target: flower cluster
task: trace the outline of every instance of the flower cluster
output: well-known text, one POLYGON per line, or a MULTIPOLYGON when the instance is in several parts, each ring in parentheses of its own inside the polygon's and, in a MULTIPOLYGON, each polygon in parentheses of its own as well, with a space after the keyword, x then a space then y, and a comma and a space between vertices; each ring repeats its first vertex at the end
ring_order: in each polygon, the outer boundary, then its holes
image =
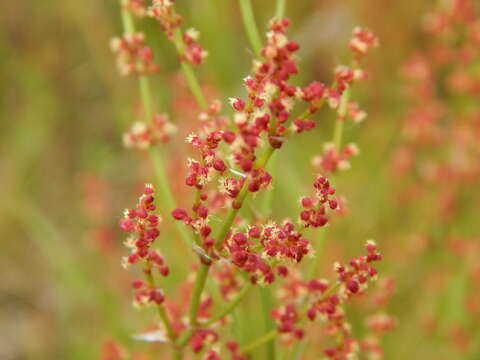
MULTIPOLYGON (((119 227, 131 234, 126 243, 131 251, 124 264, 142 263, 145 279, 133 281, 136 304, 156 304, 169 340, 180 359, 184 351, 206 360, 220 360, 222 332, 217 329, 229 322, 229 315, 255 284, 267 285, 275 282, 292 285, 290 294, 296 291, 296 296, 287 296, 271 314, 278 326, 271 332, 285 340, 303 339, 305 332, 303 321, 319 317, 326 320, 329 333, 340 334, 337 347, 325 351, 329 358, 344 359, 357 342, 351 337, 342 306, 351 297, 364 291, 368 280, 375 277, 376 271, 370 264, 381 259, 374 243, 367 243, 368 254, 351 260, 348 266, 337 266, 338 283, 331 285, 326 281, 315 279, 304 282, 299 280, 297 264, 313 252, 312 245, 306 237, 307 229, 323 227, 329 222, 330 212, 341 209, 335 191, 326 177, 318 175, 313 184, 315 195, 300 199, 301 207, 298 221, 269 219, 258 214, 252 205, 252 217, 245 216, 250 199, 263 190, 272 188, 272 176, 266 169, 270 158, 290 136, 310 131, 318 124, 312 119, 324 103, 336 110, 338 120, 343 121, 348 116, 358 123, 366 114, 348 96, 353 82, 366 78, 366 73, 357 67, 338 66, 334 72, 334 81, 330 87, 316 80, 303 87, 292 85, 291 78, 299 72, 296 56, 300 46, 287 38, 288 20, 276 18, 270 22, 265 44, 253 62, 252 73, 243 80, 247 96, 229 98, 233 116, 221 116, 221 102, 215 101, 208 106, 203 105, 198 128, 187 137, 186 141, 196 153, 186 161, 185 185, 193 191, 191 204, 186 208, 170 206, 168 210, 181 231, 184 223, 192 233, 192 249, 199 261, 192 268, 196 274, 194 282, 189 276, 179 288, 180 299, 177 303, 169 302, 155 282, 154 271, 165 277, 170 273, 161 254, 152 247, 159 234, 160 217, 155 212, 153 187, 147 186, 135 209, 126 210, 119 227), (207 293, 209 278, 217 281, 220 298, 207 293), (222 305, 218 300, 229 300, 222 305)), ((181 60, 197 66, 203 63, 206 53, 198 43, 198 33, 194 30, 181 31, 182 17, 175 12, 174 0, 153 0, 152 6, 146 10, 148 16, 155 19, 176 48, 181 60)), ((126 146, 143 149, 168 139, 174 129, 166 115, 156 115, 149 124, 136 124, 124 138, 126 146)), ((322 173, 329 173, 346 164, 357 151, 353 144, 340 149, 337 142, 332 153, 322 159, 322 173)), ((357 28, 350 46, 355 54, 355 62, 377 43, 371 32, 357 28)), ((234 360, 246 360, 249 347, 240 346, 233 341, 224 344, 234 360)), ((143 2, 131 0, 124 3, 124 10, 143 16, 143 2)), ((136 67, 129 72, 147 74, 138 70, 137 49, 129 45, 127 62, 136 67)), ((137 48, 144 46, 141 35, 137 48)), ((192 69, 184 62, 183 68, 192 69)))
POLYGON ((160 28, 164 31, 168 38, 174 42, 178 51, 182 61, 186 61, 194 65, 201 65, 209 53, 198 43, 199 33, 196 29, 191 28, 184 32, 181 31, 182 17, 175 12, 174 1, 172 0, 153 0, 152 6, 148 9, 148 15, 158 21, 160 28))
POLYGON ((332 143, 327 143, 324 147, 324 154, 315 156, 312 160, 312 164, 316 170, 320 170, 327 173, 333 173, 339 170, 348 170, 350 167, 350 158, 354 156, 358 155, 359 151, 358 147, 354 144, 349 144, 345 146, 339 151, 335 150, 335 145, 332 143))
MULTIPOLYGON (((208 329, 198 329, 192 337, 190 341, 190 347, 194 353, 198 353, 207 346, 210 348, 214 344, 218 341, 219 336, 215 331, 208 329)), ((213 352, 209 352, 209 353, 205 359, 219 359, 211 356, 217 355, 213 352)))
POLYGON ((123 4, 123 9, 131 13, 135 16, 141 18, 146 16, 147 14, 147 9, 145 4, 145 0, 126 0, 123 4))
MULTIPOLYGON (((131 254, 123 259, 124 266, 142 262, 144 265, 144 272, 150 280, 152 270, 156 270, 163 276, 169 275, 169 268, 165 264, 164 259, 158 251, 151 249, 153 244, 160 234, 159 225, 162 219, 155 213, 156 207, 154 204, 154 191, 152 185, 146 185, 135 209, 128 209, 124 211, 124 217, 119 223, 120 228, 131 235, 124 244, 131 250, 131 254)), ((139 305, 151 302, 159 304, 163 303, 164 297, 163 292, 151 283, 146 283, 141 280, 136 280, 131 284, 135 290, 136 288, 135 303, 139 305)))
POLYGON ((176 133, 176 128, 169 120, 168 115, 164 114, 155 114, 152 119, 151 123, 147 124, 143 122, 138 122, 134 123, 130 131, 130 132, 124 134, 123 139, 123 143, 127 148, 146 149, 155 144, 168 142, 172 134, 176 133))
POLYGON ((300 213, 299 222, 304 227, 320 227, 324 226, 328 223, 328 219, 326 215, 327 209, 333 210, 337 210, 339 205, 337 200, 333 196, 335 193, 335 189, 330 184, 327 178, 320 175, 318 175, 313 185, 316 191, 315 193, 315 197, 301 197, 300 202, 304 210, 300 213))
POLYGON ((308 310, 307 315, 310 320, 314 320, 319 315, 322 320, 326 322, 327 326, 326 330, 328 334, 336 338, 337 340, 336 346, 327 348, 324 352, 328 358, 338 360, 346 360, 351 358, 358 350, 358 341, 351 336, 350 324, 348 323, 342 306, 348 299, 365 291, 368 285, 368 280, 375 279, 378 271, 371 265, 373 262, 381 260, 381 256, 377 251, 376 244, 372 241, 368 241, 366 245, 367 255, 361 256, 353 259, 349 261, 348 265, 335 264, 338 282, 327 290, 323 287, 319 288, 319 292, 320 298, 314 301, 308 310))
POLYGON ((177 14, 174 7, 174 1, 170 0, 153 0, 152 5, 148 10, 148 15, 153 18, 157 20, 162 30, 166 33, 169 38, 173 38, 173 30, 177 28, 181 25, 182 21, 181 15, 177 14))
POLYGON ((119 224, 120 228, 124 231, 132 234, 132 236, 127 240, 126 245, 133 250, 128 259, 128 263, 135 263, 140 260, 147 257, 150 247, 160 234, 159 225, 161 218, 155 213, 156 207, 154 204, 154 188, 149 184, 145 186, 144 192, 140 198, 137 207, 134 209, 126 209, 124 212, 124 217, 119 224))
POLYGON ((278 324, 278 332, 281 334, 291 336, 297 339, 302 339, 305 333, 303 329, 299 325, 301 319, 296 307, 294 304, 288 304, 280 309, 276 309, 271 312, 271 315, 275 320, 278 324))
MULTIPOLYGON (((345 360, 353 358, 360 349, 360 342, 352 337, 350 325, 347 320, 343 305, 352 297, 363 293, 366 289, 369 281, 376 279, 377 271, 371 264, 382 259, 377 250, 376 245, 373 241, 368 241, 365 246, 368 254, 350 260, 348 265, 335 264, 334 268, 337 275, 337 281, 331 284, 325 279, 314 279, 306 281, 302 281, 299 274, 292 273, 283 284, 280 294, 281 301, 288 304, 275 310, 271 314, 276 321, 278 334, 283 334, 284 341, 290 341, 303 338, 304 332, 304 320, 314 321, 320 319, 325 325, 325 332, 336 340, 336 344, 327 348, 324 353, 328 359, 345 360)), ((378 315, 369 319, 369 324, 372 328, 384 326, 382 331, 391 325, 390 320, 394 321, 391 317, 378 315)), ((372 343, 374 337, 370 336, 367 340, 372 343)))
POLYGON ((378 46, 378 39, 371 31, 358 27, 354 29, 354 36, 349 45, 351 50, 355 53, 355 59, 357 60, 366 55, 369 49, 373 48, 378 46))
POLYGON ((371 48, 378 46, 378 39, 371 31, 361 28, 355 28, 352 39, 350 42, 350 48, 354 55, 352 63, 353 67, 343 66, 339 66, 335 69, 334 86, 327 91, 329 95, 327 99, 331 107, 336 109, 337 115, 334 137, 332 142, 326 144, 322 155, 315 156, 312 161, 316 170, 332 173, 338 170, 347 170, 350 166, 349 159, 353 156, 358 154, 358 147, 354 144, 350 144, 342 147, 341 140, 341 135, 338 131, 347 118, 351 119, 355 123, 362 122, 367 116, 366 112, 362 110, 357 102, 350 100, 350 87, 356 82, 364 80, 368 77, 367 72, 359 67, 361 58, 365 56, 371 48))
POLYGON ((130 74, 143 75, 157 73, 160 69, 158 65, 153 62, 153 53, 152 49, 144 44, 145 39, 143 33, 134 33, 132 34, 128 33, 121 37, 116 37, 111 40, 111 48, 114 53, 117 54, 117 66, 121 75, 125 76, 130 74))
POLYGON ((261 277, 265 283, 272 283, 275 279, 275 271, 279 275, 283 277, 287 275, 287 270, 281 263, 287 260, 294 262, 300 262, 305 255, 309 252, 310 245, 308 240, 304 238, 300 232, 296 231, 293 223, 286 219, 280 226, 272 222, 268 223, 261 228, 258 226, 253 226, 248 229, 247 233, 237 232, 232 234, 227 242, 227 247, 232 263, 240 268, 244 271, 250 274, 251 281, 255 283, 261 277))

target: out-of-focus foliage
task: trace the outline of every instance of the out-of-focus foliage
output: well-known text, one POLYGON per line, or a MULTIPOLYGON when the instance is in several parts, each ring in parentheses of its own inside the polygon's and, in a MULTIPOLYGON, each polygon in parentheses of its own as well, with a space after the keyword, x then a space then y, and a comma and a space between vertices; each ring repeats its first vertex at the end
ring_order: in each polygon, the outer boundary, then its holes
MULTIPOLYGON (((119 4, 114 1, 3 1, 0 5, 0 226, 2 236, 0 258, 0 359, 97 359, 105 342, 113 338, 133 349, 142 349, 130 336, 152 313, 131 311, 129 277, 120 268, 122 237, 116 227, 123 205, 132 203, 140 185, 152 177, 148 162, 122 147, 121 135, 139 111, 135 80, 119 78, 109 46, 110 37, 120 32, 119 4)), ((332 261, 357 253, 366 238, 375 238, 386 255, 380 273, 395 277, 398 289, 389 310, 398 320, 398 328, 386 336, 386 359, 478 359, 480 343, 479 312, 466 313, 467 299, 473 290, 471 280, 447 247, 413 251, 423 242, 413 236, 438 235, 422 215, 421 207, 403 207, 396 194, 403 185, 390 174, 393 151, 401 140, 401 122, 408 102, 399 69, 413 51, 424 48, 431 40, 419 31, 424 13, 434 5, 435 1, 359 1, 308 0, 287 2, 287 13, 293 22, 292 37, 301 44, 300 59, 304 76, 329 81, 331 66, 344 58, 343 48, 356 24, 372 28, 381 40, 381 46, 368 61, 371 79, 354 90, 370 116, 362 126, 345 128, 345 142, 357 141, 361 150, 347 176, 339 176, 336 186, 348 195, 349 214, 329 230, 322 255, 321 272, 331 274, 332 261)), ((223 99, 239 91, 241 80, 249 69, 251 57, 235 1, 213 0, 177 1, 182 14, 202 33, 202 44, 211 54, 198 73, 209 95, 223 99)), ((175 52, 153 22, 141 25, 163 70, 152 78, 156 106, 171 113, 174 121, 182 124, 181 139, 195 126, 196 110, 190 95, 179 75, 175 52)), ((313 171, 307 161, 320 150, 317 144, 330 137, 333 121, 322 118, 314 132, 288 143, 284 152, 292 165, 278 167, 284 181, 275 182, 274 210, 277 217, 291 214, 301 189, 309 186, 313 171)), ((181 265, 186 251, 168 230, 161 240, 163 251, 169 255, 172 273, 165 288, 175 292, 174 283, 186 274, 181 265)), ((251 305, 239 332, 250 338, 263 329, 248 329, 248 323, 261 318, 255 305, 259 295, 253 293, 246 301, 251 305)), ((170 174, 177 174, 187 154, 180 140, 168 150, 170 174)), ((274 1, 253 1, 258 23, 262 31, 274 10, 274 1)), ((472 185, 465 196, 478 196, 479 190, 472 185)), ((184 201, 182 186, 176 185, 179 200, 184 201)), ((466 232, 471 237, 479 236, 479 228, 466 232)), ((147 348, 153 354, 162 350, 158 347, 147 348)), ((359 315, 357 331, 364 331, 359 315)))

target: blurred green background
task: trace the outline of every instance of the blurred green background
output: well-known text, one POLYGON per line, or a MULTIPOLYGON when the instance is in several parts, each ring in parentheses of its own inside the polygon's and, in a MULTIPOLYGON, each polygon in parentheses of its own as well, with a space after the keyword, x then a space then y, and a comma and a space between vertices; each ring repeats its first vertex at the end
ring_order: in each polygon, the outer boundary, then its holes
MULTIPOLYGON (((0 6, 0 223, 2 237, 0 257, 0 359, 99 359, 103 342, 115 338, 131 349, 142 349, 146 345, 134 343, 129 336, 146 324, 152 313, 131 310, 130 275, 120 267, 123 235, 115 228, 123 208, 133 205, 140 185, 153 180, 147 159, 123 148, 120 136, 138 115, 138 91, 135 79, 119 77, 109 46, 109 39, 121 32, 118 2, 113 0, 49 1, 3 1, 0 6)), ((291 38, 300 42, 300 75, 295 81, 305 85, 311 78, 329 82, 334 65, 348 60, 347 45, 354 25, 367 26, 380 36, 381 47, 372 53, 366 63, 371 78, 353 91, 370 116, 361 126, 347 125, 344 139, 359 143, 361 154, 352 161, 352 169, 338 176, 337 186, 348 199, 349 215, 335 221, 328 233, 322 259, 322 275, 332 277, 331 262, 358 253, 366 239, 376 238, 386 257, 379 271, 397 278, 398 291, 389 309, 399 322, 398 328, 385 338, 386 359, 479 359, 478 317, 468 317, 461 308, 469 286, 461 268, 455 272, 449 290, 441 294, 431 292, 431 283, 447 281, 444 273, 431 270, 455 265, 455 258, 443 252, 409 253, 410 237, 424 229, 422 209, 401 209, 396 199, 399 183, 389 174, 392 152, 399 139, 400 123, 406 104, 399 68, 411 52, 429 42, 418 31, 422 15, 435 1, 366 1, 304 0, 287 2, 287 16, 292 19, 291 38), (460 323, 477 335, 466 351, 458 352, 449 340, 449 325, 460 323), (429 332, 425 323, 430 315, 440 323, 434 332, 429 332)), ((207 61, 197 72, 209 97, 222 99, 241 94, 241 79, 248 73, 252 57, 235 0, 186 0, 177 2, 178 11, 183 14, 186 23, 201 31, 200 43, 210 52, 207 61)), ((179 73, 177 58, 172 47, 153 21, 144 20, 138 26, 146 35, 163 70, 152 79, 156 108, 170 113, 173 121, 182 126, 179 139, 165 148, 166 157, 170 159, 169 174, 181 204, 187 198, 177 174, 187 155, 182 137, 194 126, 196 111, 189 93, 179 73)), ((277 159, 282 181, 275 182, 274 217, 294 215, 299 195, 307 192, 314 175, 309 160, 322 150, 322 143, 330 138, 334 114, 325 111, 315 131, 289 142, 277 159)), ((175 292, 175 282, 184 277, 188 269, 183 264, 185 250, 172 234, 162 240, 172 268, 167 291, 175 292)), ((274 1, 256 0, 253 4, 258 24, 262 32, 274 11, 274 1)), ((355 331, 362 332, 362 309, 351 308, 355 331)))

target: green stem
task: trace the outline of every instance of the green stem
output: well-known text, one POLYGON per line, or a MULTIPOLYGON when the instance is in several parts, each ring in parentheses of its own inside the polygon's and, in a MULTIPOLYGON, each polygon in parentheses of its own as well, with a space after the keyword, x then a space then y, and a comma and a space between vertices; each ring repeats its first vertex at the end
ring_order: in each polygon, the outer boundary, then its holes
MULTIPOLYGON (((176 336, 170 321, 163 305, 161 304, 157 304, 156 307, 160 318, 165 327, 169 339, 174 343, 176 338, 176 336)), ((151 271, 151 266, 148 261, 145 265, 144 274, 148 284, 151 289, 153 290, 157 288, 151 271)))
POLYGON ((189 329, 185 331, 184 331, 177 341, 177 345, 179 348, 183 348, 188 342, 192 336, 194 332, 194 330, 193 329, 189 329))
POLYGON ((196 77, 192 67, 188 62, 182 61, 181 66, 183 72, 191 91, 201 109, 204 110, 208 108, 207 102, 204 96, 198 81, 197 77, 196 77))
POLYGON ((141 75, 139 78, 139 85, 141 97, 142 101, 144 105, 145 117, 146 122, 149 123, 152 121, 153 114, 152 93, 151 95, 150 83, 148 77, 145 75, 141 75))
POLYGON ((275 15, 277 19, 281 19, 284 17, 286 5, 286 0, 277 0, 276 5, 276 11, 275 15))
MULTIPOLYGON (((167 174, 165 168, 164 161, 157 148, 153 147, 150 150, 150 154, 154 167, 156 179, 160 192, 160 196, 164 205, 163 210, 167 213, 176 207, 176 203, 167 180, 167 174)), ((141 99, 144 107, 145 116, 145 120, 148 124, 152 121, 153 113, 154 112, 153 107, 152 95, 149 78, 143 75, 139 77, 139 86, 141 99)), ((131 34, 135 33, 135 25, 132 15, 123 7, 129 0, 121 0, 122 10, 121 8, 122 21, 125 34, 131 34)), ((187 231, 181 223, 175 221, 175 228, 187 246, 190 247, 191 243, 190 237, 187 231)))
POLYGON ((273 329, 262 336, 256 340, 249 344, 240 348, 240 353, 245 354, 250 352, 256 348, 271 340, 275 338, 278 334, 276 329, 273 329))
POLYGON ((122 22, 125 34, 134 34, 135 32, 135 28, 133 18, 129 12, 124 7, 128 4, 128 0, 121 0, 121 12, 122 22))
MULTIPOLYGON (((272 311, 273 305, 273 298, 272 293, 270 288, 260 288, 260 293, 262 305, 261 308, 264 320, 265 330, 268 331, 275 329, 275 323, 270 314, 271 309, 272 311)), ((267 360, 274 360, 276 356, 275 351, 275 343, 272 338, 265 344, 267 355, 267 360)))
MULTIPOLYGON (((209 265, 201 264, 195 281, 190 304, 189 317, 190 325, 194 328, 197 324, 197 316, 200 303, 200 298, 206 283, 206 281, 210 266, 209 265)), ((234 220, 242 204, 248 193, 248 186, 245 184, 236 200, 241 199, 240 203, 239 201, 240 206, 232 210, 225 221, 224 224, 216 237, 216 246, 217 248, 221 247, 226 236, 233 223, 234 220)), ((275 149, 269 147, 262 158, 256 164, 256 168, 262 168, 266 166, 275 149)), ((192 335, 186 332, 185 337, 186 340, 182 338, 182 342, 179 341, 179 347, 183 342, 183 341, 188 341, 188 337, 192 335)))
POLYGON ((261 52, 262 44, 256 24, 253 13, 251 2, 250 0, 239 0, 239 4, 242 17, 247 34, 248 39, 254 52, 257 57, 259 57, 261 52))
MULTIPOLYGON (((163 157, 161 156, 158 148, 154 147, 150 149, 150 156, 152 160, 154 167, 155 176, 157 180, 158 188, 160 192, 161 202, 161 206, 167 214, 171 211, 176 207, 176 203, 167 180, 167 173, 166 171, 163 157)), ((191 245, 191 238, 189 233, 182 222, 175 221, 174 225, 177 232, 180 236, 186 246, 190 249, 191 245)))
POLYGON ((223 318, 232 312, 235 308, 247 294, 253 286, 251 282, 249 280, 242 288, 238 293, 235 298, 231 301, 229 303, 225 308, 216 315, 209 319, 206 323, 202 324, 204 326, 208 326, 214 323, 223 318))
POLYGON ((194 288, 192 293, 189 311, 189 321, 191 326, 193 327, 197 326, 197 317, 201 299, 201 295, 205 286, 206 281, 210 266, 205 264, 201 263, 200 268, 197 273, 197 276, 195 281, 194 288))
POLYGON ((336 150, 339 151, 341 147, 343 131, 345 116, 347 111, 347 107, 350 96, 350 88, 347 88, 344 92, 340 100, 339 108, 338 112, 338 116, 336 120, 333 137, 334 145, 336 150))

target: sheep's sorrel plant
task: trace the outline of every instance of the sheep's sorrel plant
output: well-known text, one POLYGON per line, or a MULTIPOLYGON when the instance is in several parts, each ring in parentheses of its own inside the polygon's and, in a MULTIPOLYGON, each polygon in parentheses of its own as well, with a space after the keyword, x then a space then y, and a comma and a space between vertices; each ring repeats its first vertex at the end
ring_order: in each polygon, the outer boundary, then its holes
MULTIPOLYGON (((121 74, 138 76, 146 122, 136 123, 124 139, 126 146, 148 150, 155 168, 157 187, 146 185, 136 205, 125 212, 119 226, 130 235, 125 243, 131 252, 124 259, 123 265, 135 267, 142 271, 143 277, 133 281, 135 304, 156 306, 159 319, 153 319, 149 330, 134 337, 140 340, 163 342, 156 358, 197 359, 248 359, 256 356, 259 349, 267 348, 264 357, 270 359, 302 359, 312 322, 324 323, 321 343, 310 351, 315 359, 321 356, 333 359, 354 359, 364 344, 368 353, 381 354, 378 349, 373 353, 371 343, 357 341, 353 335, 343 307, 351 298, 363 294, 378 272, 372 265, 381 258, 374 241, 367 241, 364 255, 334 265, 334 281, 318 279, 316 273, 319 256, 314 255, 315 244, 309 240, 312 230, 323 231, 332 216, 342 208, 330 175, 338 168, 345 168, 349 157, 357 152, 354 145, 342 146, 343 123, 349 119, 359 122, 365 115, 351 99, 353 83, 366 78, 366 72, 360 68, 361 58, 378 42, 372 32, 357 27, 349 44, 352 55, 351 66, 337 66, 330 86, 316 80, 303 87, 294 85, 290 78, 299 72, 296 54, 300 46, 286 36, 290 21, 283 16, 285 1, 278 1, 276 16, 270 21, 264 42, 259 38, 249 0, 239 0, 239 8, 255 55, 251 74, 242 80, 247 95, 229 98, 232 116, 224 115, 221 100, 208 102, 192 68, 205 62, 207 53, 198 43, 198 32, 192 29, 183 31, 183 18, 176 12, 174 0, 154 0, 148 4, 140 0, 124 0, 121 7, 125 34, 112 42, 121 74), (135 32, 135 17, 152 19, 173 43, 185 78, 201 110, 197 130, 187 137, 186 142, 196 155, 186 160, 186 177, 183 181, 192 197, 188 208, 177 207, 169 183, 181 179, 167 179, 159 146, 168 140, 177 141, 167 115, 155 114, 148 75, 159 70, 143 34, 135 32), (255 209, 255 195, 270 190, 273 181, 288 181, 283 163, 271 172, 266 168, 275 153, 280 152, 288 139, 327 123, 315 118, 325 103, 336 113, 334 132, 324 154, 313 161, 322 173, 312 179, 312 193, 301 197, 294 220, 267 218, 255 209), (162 287, 162 278, 169 276, 168 258, 156 248, 163 242, 175 240, 170 237, 161 239, 162 220, 166 221, 174 222, 179 236, 191 249, 193 265, 185 264, 194 271, 177 289, 182 289, 176 298, 165 293, 162 287), (270 329, 252 341, 244 341, 235 329, 241 320, 233 316, 246 302, 247 296, 255 287, 262 287, 266 300, 263 310, 272 319, 270 329), (306 260, 313 262, 310 271, 298 265, 306 260)), ((282 161, 281 155, 277 153, 277 162, 282 161)))

